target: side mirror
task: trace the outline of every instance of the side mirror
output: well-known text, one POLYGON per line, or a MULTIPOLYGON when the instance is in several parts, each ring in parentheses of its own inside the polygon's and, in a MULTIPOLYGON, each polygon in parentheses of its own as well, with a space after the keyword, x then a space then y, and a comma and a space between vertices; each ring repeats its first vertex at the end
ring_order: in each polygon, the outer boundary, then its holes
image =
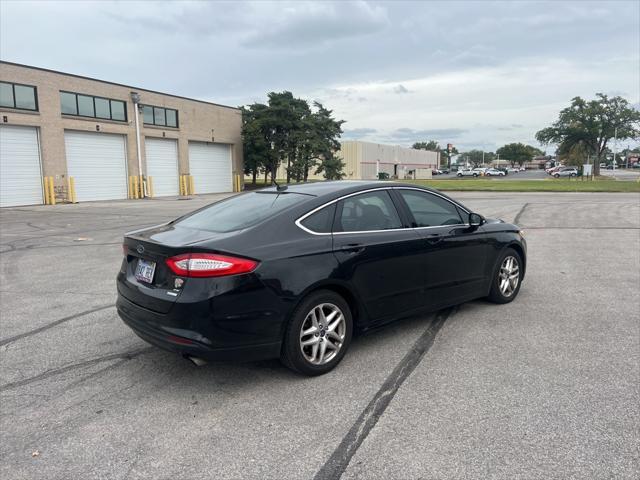
POLYGON ((469 223, 470 227, 474 228, 478 228, 479 227, 485 223, 485 220, 483 216, 479 214, 475 213, 470 213, 469 216, 469 223))

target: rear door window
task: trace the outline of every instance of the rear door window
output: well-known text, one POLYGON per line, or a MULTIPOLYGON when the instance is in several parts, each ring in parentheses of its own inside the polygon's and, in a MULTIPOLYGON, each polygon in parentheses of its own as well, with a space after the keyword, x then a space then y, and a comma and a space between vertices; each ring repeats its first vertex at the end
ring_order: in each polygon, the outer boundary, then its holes
POLYGON ((293 193, 252 192, 233 197, 213 204, 188 216, 178 220, 175 224, 185 227, 222 233, 235 231, 250 227, 289 207, 296 205, 309 196, 293 193))
POLYGON ((330 233, 334 217, 335 208, 335 204, 327 206, 310 215, 300 222, 300 224, 309 230, 315 233, 330 233))
POLYGON ((442 198, 432 194, 415 190, 398 190, 398 192, 406 203, 408 208, 414 219, 414 227, 428 227, 450 225, 456 225, 464 223, 461 218, 458 209, 456 205, 442 198))
POLYGON ((388 192, 384 190, 365 193, 349 197, 339 202, 338 209, 336 213, 336 220, 334 223, 334 232, 354 232, 375 231, 402 228, 402 223, 394 204, 388 192))

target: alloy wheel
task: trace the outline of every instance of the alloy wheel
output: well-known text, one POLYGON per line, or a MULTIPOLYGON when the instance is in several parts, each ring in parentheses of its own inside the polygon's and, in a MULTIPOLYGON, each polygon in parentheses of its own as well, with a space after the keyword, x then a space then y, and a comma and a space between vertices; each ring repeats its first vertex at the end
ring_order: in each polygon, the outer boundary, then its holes
POLYGON ((519 282, 519 264, 517 259, 513 256, 507 256, 502 263, 499 274, 499 288, 502 295, 506 297, 511 297, 516 290, 519 282))
POLYGON ((338 354, 344 343, 346 331, 346 325, 343 313, 336 305, 329 303, 323 303, 316 306, 307 314, 301 328, 300 337, 300 348, 305 359, 310 363, 314 365, 323 365, 331 361, 338 354))

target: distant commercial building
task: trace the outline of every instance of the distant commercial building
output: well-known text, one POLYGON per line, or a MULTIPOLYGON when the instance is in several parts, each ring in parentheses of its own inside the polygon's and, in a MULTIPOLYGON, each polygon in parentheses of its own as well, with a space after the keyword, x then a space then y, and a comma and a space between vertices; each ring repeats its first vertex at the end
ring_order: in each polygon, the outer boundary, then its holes
POLYGON ((345 163, 344 171, 347 179, 377 179, 379 173, 383 172, 394 178, 402 179, 426 176, 430 178, 432 169, 438 169, 440 156, 439 152, 420 150, 398 146, 359 141, 344 141, 341 145, 341 149, 339 153, 345 163))
POLYGON ((53 177, 57 199, 64 199, 69 177, 73 177, 77 201, 125 199, 131 194, 130 176, 152 177, 154 196, 179 195, 180 175, 191 175, 195 193, 232 192, 243 169, 240 109, 45 69, 0 61, 0 207, 44 203, 43 177, 53 177))
MULTIPOLYGON (((377 179, 379 173, 385 173, 391 178, 405 179, 414 178, 431 178, 431 171, 438 168, 440 157, 440 152, 413 149, 399 146, 352 140, 341 141, 341 148, 336 155, 340 157, 345 164, 343 171, 346 179, 355 179, 370 180, 377 179)), ((281 165, 276 176, 280 179, 286 178, 286 165, 281 165)), ((317 175, 310 171, 309 180, 320 180, 324 178, 322 174, 317 175)))

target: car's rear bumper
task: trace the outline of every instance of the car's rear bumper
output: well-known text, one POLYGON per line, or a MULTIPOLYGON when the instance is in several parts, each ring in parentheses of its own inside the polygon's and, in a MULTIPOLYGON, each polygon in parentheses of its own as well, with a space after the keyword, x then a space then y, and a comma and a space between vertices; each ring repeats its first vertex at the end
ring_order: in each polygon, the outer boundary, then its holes
MULTIPOLYGON (((249 321, 245 318, 238 321, 235 327, 227 324, 217 325, 215 318, 211 316, 209 325, 198 329, 199 322, 190 321, 186 316, 194 307, 177 305, 167 315, 151 311, 132 302, 119 293, 116 305, 119 316, 138 336, 147 342, 160 348, 185 356, 192 356, 212 360, 252 361, 279 357, 281 348, 281 339, 279 333, 266 338, 264 342, 260 342, 256 333, 263 328, 256 326, 260 319, 249 321)), ((280 331, 280 322, 270 323, 275 330, 280 331)))

